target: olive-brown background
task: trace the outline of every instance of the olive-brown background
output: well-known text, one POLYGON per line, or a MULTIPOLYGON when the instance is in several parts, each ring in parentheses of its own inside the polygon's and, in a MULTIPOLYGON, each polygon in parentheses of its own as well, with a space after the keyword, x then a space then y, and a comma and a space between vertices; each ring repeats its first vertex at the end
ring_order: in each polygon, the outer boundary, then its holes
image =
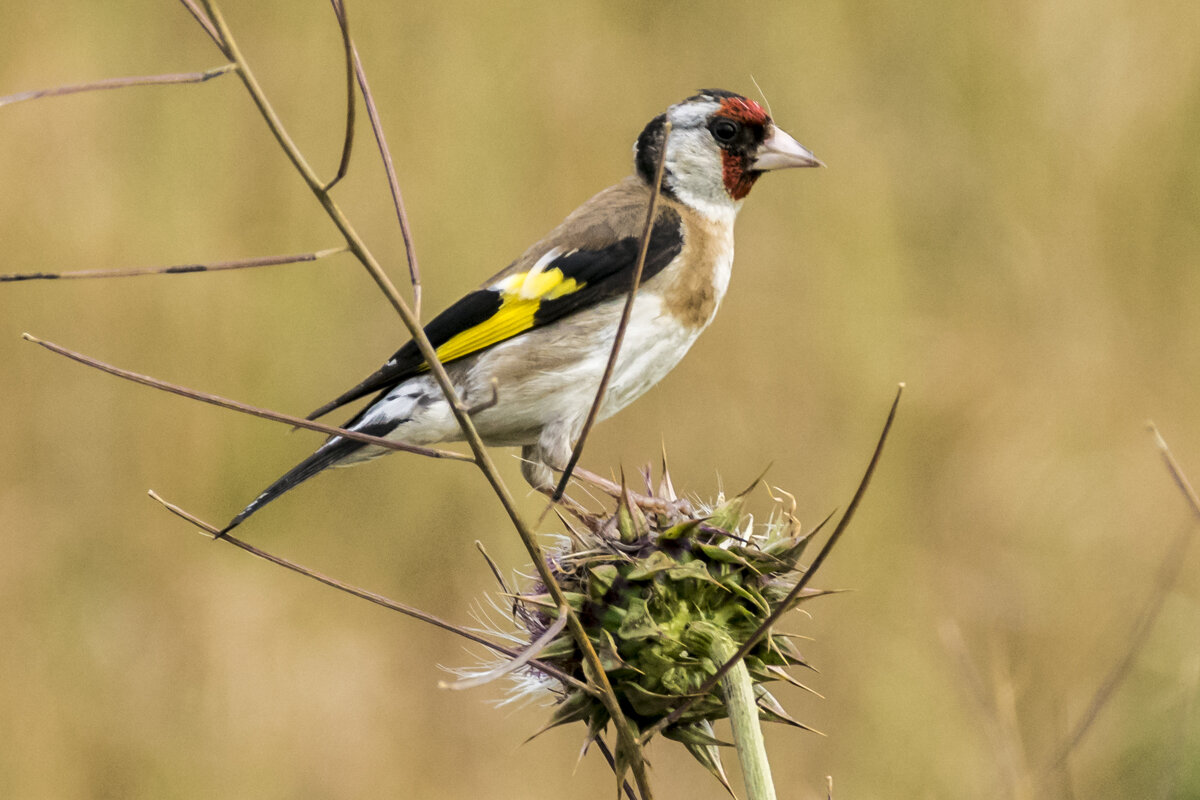
MULTIPOLYGON (((702 86, 766 92, 780 124, 829 163, 829 169, 769 175, 755 189, 739 222, 737 272, 718 320, 669 379, 594 435, 583 462, 596 470, 634 469, 668 446, 677 483, 703 496, 745 484, 771 462, 770 481, 794 492, 809 523, 848 501, 898 381, 909 384, 893 440, 859 517, 818 583, 855 591, 822 601, 794 621, 820 674, 806 679, 828 699, 783 690, 788 707, 827 737, 772 727, 767 737, 783 798, 821 798, 829 774, 839 797, 1046 797, 1069 791, 1042 769, 1126 644, 1169 543, 1189 517, 1143 426, 1151 417, 1200 478, 1200 45, 1200 6, 1171 0, 805 3, 361 3, 349 8, 397 160, 433 312, 500 267, 592 193, 628 174, 632 139, 651 116, 702 86)), ((0 796, 19 798, 304 797, 611 798, 611 777, 594 753, 575 766, 581 730, 558 729, 522 746, 547 711, 490 707, 501 688, 439 692, 440 666, 472 662, 457 639, 205 541, 144 496, 152 488, 205 518, 221 522, 319 440, 315 436, 141 388, 75 365, 20 340, 25 330, 138 371, 280 410, 303 413, 362 377, 405 339, 398 321, 362 270, 345 256, 314 264, 210 275, 0 285, 0 796)), ((0 273, 181 263, 336 247, 337 235, 266 131, 235 78, 195 86, 140 88, 0 108, 0 273)), ((399 457, 318 478, 244 527, 251 541, 460 622, 493 582, 472 541, 482 539, 507 570, 525 558, 487 486, 469 466, 399 457)), ((1199 796, 1200 552, 1192 552, 1127 680, 1069 762, 1076 797, 1199 796)), ((0 94, 104 77, 204 69, 221 59, 182 8, 169 2, 76 3, 0 5, 0 94)), ((344 105, 337 33, 327 3, 229 2, 226 14, 292 133, 323 175, 335 166, 344 105)), ((398 281, 405 272, 386 190, 364 126, 350 179, 336 193, 398 281)), ((660 796, 720 798, 723 790, 673 744, 650 748, 660 796)), ((496 455, 528 514, 536 511, 506 450, 496 455)))

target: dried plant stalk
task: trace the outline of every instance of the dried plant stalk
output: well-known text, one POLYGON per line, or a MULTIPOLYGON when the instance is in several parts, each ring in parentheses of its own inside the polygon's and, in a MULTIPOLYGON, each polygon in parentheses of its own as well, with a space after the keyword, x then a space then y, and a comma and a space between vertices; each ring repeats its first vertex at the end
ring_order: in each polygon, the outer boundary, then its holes
POLYGON ((153 275, 168 275, 235 270, 316 261, 329 256, 347 252, 347 248, 339 247, 308 253, 260 257, 228 261, 103 270, 81 270, 73 271, 0 274, 0 282, 16 282, 34 280, 58 280, 108 278, 153 275))
POLYGON ((226 64, 207 70, 196 72, 113 78, 40 90, 27 91, 0 97, 0 107, 30 100, 96 91, 100 91, 137 86, 185 84, 190 83, 202 83, 235 70, 234 64, 226 64))

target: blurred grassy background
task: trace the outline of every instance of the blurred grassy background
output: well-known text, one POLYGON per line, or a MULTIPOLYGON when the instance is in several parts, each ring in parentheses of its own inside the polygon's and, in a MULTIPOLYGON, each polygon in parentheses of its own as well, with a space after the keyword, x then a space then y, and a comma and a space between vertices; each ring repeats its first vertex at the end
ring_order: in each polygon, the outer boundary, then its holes
MULTIPOLYGON (((839 797, 1041 797, 1068 793, 1041 768, 1120 653, 1169 542, 1189 518, 1142 425, 1152 417, 1200 480, 1200 157, 1200 6, 1179 0, 807 3, 359 3, 349 10, 397 160, 433 312, 506 263, 583 199, 628 173, 632 140, 654 113, 703 86, 766 92, 780 124, 830 164, 828 170, 769 176, 756 187, 739 222, 737 273, 719 319, 667 382, 595 433, 583 462, 592 469, 636 468, 668 444, 677 483, 703 495, 749 482, 767 463, 813 523, 849 499, 898 380, 910 387, 876 484, 819 584, 856 590, 813 606, 815 619, 800 621, 825 699, 782 692, 796 715, 829 735, 768 731, 781 797, 820 798, 831 774, 839 797), (958 629, 971 670, 941 633, 958 629)), ((11 797, 612 797, 607 769, 594 754, 574 767, 581 731, 560 729, 522 746, 546 711, 490 709, 499 689, 437 692, 438 665, 470 662, 458 640, 204 541, 145 497, 149 487, 209 520, 224 521, 318 438, 125 383, 56 358, 18 338, 26 330, 131 369, 280 410, 303 413, 375 368, 403 339, 399 323, 361 269, 345 256, 313 264, 212 275, 0 286, 0 537, 0 796, 11 797)), ((234 78, 198 86, 133 89, 0 108, 0 273, 210 261, 337 246, 337 236, 269 136, 234 78)), ((493 581, 471 543, 478 537, 507 568, 524 556, 482 480, 467 467, 399 457, 318 479, 254 519, 245 536, 300 561, 458 621, 493 581)), ((1200 554, 1193 552, 1128 680, 1070 762, 1071 787, 1079 797, 1198 797, 1200 554)), ((221 58, 180 6, 144 0, 116 5, 77 1, 0 6, 0 94, 85 80, 215 67, 221 58)), ((337 163, 343 103, 338 36, 326 3, 229 3, 225 13, 294 136, 323 175, 337 163)), ((405 272, 387 193, 363 124, 351 177, 336 193, 399 282, 405 272)), ((650 751, 661 795, 721 798, 722 790, 672 744, 650 751)), ((505 476, 522 492, 515 460, 500 453, 505 476)))

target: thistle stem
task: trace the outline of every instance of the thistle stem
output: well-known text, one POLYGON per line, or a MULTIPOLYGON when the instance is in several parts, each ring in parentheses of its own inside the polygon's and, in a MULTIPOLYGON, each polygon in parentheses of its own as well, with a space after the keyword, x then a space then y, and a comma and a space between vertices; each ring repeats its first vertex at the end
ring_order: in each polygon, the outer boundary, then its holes
MULTIPOLYGON (((742 769, 748 800, 777 800, 764 743, 752 680, 743 660, 739 659, 721 679, 720 684, 726 703, 736 750, 742 769)), ((737 647, 727 635, 717 635, 713 642, 710 654, 715 663, 724 663, 736 655, 737 647)))

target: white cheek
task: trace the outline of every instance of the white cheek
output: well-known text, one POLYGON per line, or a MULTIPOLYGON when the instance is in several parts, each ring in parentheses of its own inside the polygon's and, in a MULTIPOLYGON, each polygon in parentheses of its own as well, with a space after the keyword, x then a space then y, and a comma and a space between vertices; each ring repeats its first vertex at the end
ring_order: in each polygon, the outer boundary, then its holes
POLYGON ((667 168, 671 174, 670 187, 679 200, 709 219, 723 223, 731 222, 741 206, 741 201, 732 199, 724 184, 721 152, 704 129, 702 136, 693 130, 671 138, 668 148, 667 168))

